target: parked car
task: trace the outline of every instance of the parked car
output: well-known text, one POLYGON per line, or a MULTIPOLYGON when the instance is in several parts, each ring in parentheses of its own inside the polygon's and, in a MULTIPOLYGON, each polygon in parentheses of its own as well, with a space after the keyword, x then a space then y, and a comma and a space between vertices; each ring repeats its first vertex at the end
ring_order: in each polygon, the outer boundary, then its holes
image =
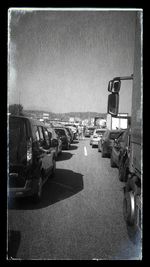
POLYGON ((118 166, 118 177, 120 181, 125 182, 127 181, 127 179, 129 172, 129 166, 130 150, 130 144, 131 134, 131 130, 132 129, 128 128, 123 135, 123 142, 122 147, 120 153, 119 161, 118 166))
POLYGON ((74 124, 66 124, 65 127, 68 127, 72 130, 73 134, 73 140, 76 140, 78 136, 77 131, 77 126, 74 124))
POLYGON ((119 163, 121 155, 125 147, 126 139, 125 137, 127 136, 127 131, 123 132, 121 132, 119 136, 114 140, 114 144, 113 144, 111 153, 110 162, 111 167, 117 167, 117 168, 119 167, 119 163))
POLYGON ((42 188, 44 184, 48 179, 52 175, 54 175, 56 167, 55 154, 50 150, 51 144, 47 128, 43 123, 36 120, 33 120, 26 117, 20 116, 14 116, 10 115, 9 118, 9 186, 8 197, 20 197, 31 196, 36 201, 40 201, 42 196, 42 188))
POLYGON ((86 137, 90 137, 93 133, 95 129, 95 127, 94 127, 90 126, 92 127, 87 127, 85 130, 84 136, 86 137))
POLYGON ((74 136, 72 129, 71 131, 71 128, 65 126, 66 131, 67 129, 68 134, 70 137, 70 141, 72 144, 74 136))
POLYGON ((62 142, 56 133, 54 128, 52 128, 48 127, 48 130, 51 142, 51 150, 54 151, 55 155, 56 159, 60 153, 61 155, 62 149, 62 142))
POLYGON ((62 142, 62 149, 69 149, 71 141, 70 137, 67 131, 64 127, 55 127, 55 131, 57 135, 58 135, 62 142))
POLYGON ((106 130, 107 129, 95 129, 92 136, 91 135, 90 141, 90 145, 92 145, 92 149, 94 146, 98 147, 98 143, 102 137, 106 130))
POLYGON ((110 157, 112 148, 114 141, 120 134, 123 130, 109 130, 107 129, 103 136, 98 143, 98 150, 102 152, 101 153, 102 157, 106 157, 104 156, 110 157))

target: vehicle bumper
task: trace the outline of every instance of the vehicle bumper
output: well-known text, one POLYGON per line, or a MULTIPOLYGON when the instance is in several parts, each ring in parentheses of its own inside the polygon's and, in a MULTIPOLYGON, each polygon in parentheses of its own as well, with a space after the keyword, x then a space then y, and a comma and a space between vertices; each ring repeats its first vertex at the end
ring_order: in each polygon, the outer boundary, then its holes
POLYGON ((27 180, 24 187, 21 187, 9 188, 8 192, 8 196, 9 198, 13 198, 22 197, 31 196, 36 192, 38 183, 38 179, 34 179, 30 180, 27 180))
POLYGON ((90 142, 92 143, 91 144, 95 146, 98 146, 98 141, 94 140, 90 142))

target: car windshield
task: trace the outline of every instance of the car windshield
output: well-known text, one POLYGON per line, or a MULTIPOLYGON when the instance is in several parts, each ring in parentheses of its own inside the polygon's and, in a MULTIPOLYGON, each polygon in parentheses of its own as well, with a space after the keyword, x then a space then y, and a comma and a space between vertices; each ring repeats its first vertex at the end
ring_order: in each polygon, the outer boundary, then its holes
POLYGON ((111 132, 110 135, 110 139, 112 139, 113 140, 118 138, 120 134, 120 132, 111 132))
POLYGON ((63 129, 55 129, 57 135, 58 134, 60 136, 64 136, 65 134, 65 130, 63 129))
POLYGON ((98 135, 102 135, 106 132, 105 131, 97 130, 95 133, 98 135))
POLYGON ((70 136, 71 134, 69 128, 65 128, 67 131, 70 136))

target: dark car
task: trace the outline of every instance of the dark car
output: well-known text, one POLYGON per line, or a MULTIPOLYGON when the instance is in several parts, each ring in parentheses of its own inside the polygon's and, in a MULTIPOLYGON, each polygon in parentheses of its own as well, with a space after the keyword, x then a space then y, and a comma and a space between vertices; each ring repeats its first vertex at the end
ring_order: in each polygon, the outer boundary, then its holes
POLYGON ((51 142, 51 150, 53 150, 55 154, 56 159, 60 153, 61 155, 62 149, 62 142, 56 133, 54 128, 48 127, 48 130, 51 142))
POLYGON ((55 131, 57 135, 58 135, 62 142, 62 149, 69 149, 71 140, 69 135, 67 131, 64 127, 55 127, 55 131))
POLYGON ((72 128, 66 127, 64 128, 67 130, 68 134, 70 137, 70 143, 72 143, 74 138, 74 135, 71 129, 72 128))
POLYGON ((90 137, 93 133, 95 129, 95 127, 94 127, 90 126, 92 127, 88 127, 85 129, 84 136, 86 137, 90 137))
POLYGON ((98 143, 98 150, 102 152, 101 153, 102 157, 110 157, 112 149, 114 142, 114 141, 120 134, 123 130, 109 130, 107 129, 102 138, 98 143))
POLYGON ((124 150, 125 146, 125 144, 126 138, 125 138, 127 134, 127 131, 123 132, 121 132, 119 136, 114 140, 114 144, 113 144, 111 153, 110 162, 111 167, 119 167, 119 163, 122 152, 124 150))
POLYGON ((69 123, 65 124, 65 127, 69 128, 69 130, 70 128, 73 134, 73 140, 76 140, 77 138, 77 134, 78 136, 77 131, 77 126, 74 124, 67 124, 69 123))
POLYGON ((56 164, 55 159, 55 154, 50 150, 51 144, 47 128, 44 124, 36 120, 33 120, 26 117, 16 116, 9 116, 9 191, 8 193, 9 197, 19 197, 32 196, 33 200, 40 201, 42 194, 42 188, 44 184, 51 175, 55 173, 56 164))
POLYGON ((110 160, 112 168, 113 167, 118 167, 119 171, 119 180, 125 182, 126 182, 127 176, 129 169, 129 162, 130 144, 130 128, 128 128, 119 138, 115 140, 114 145, 112 149, 111 158, 110 160))

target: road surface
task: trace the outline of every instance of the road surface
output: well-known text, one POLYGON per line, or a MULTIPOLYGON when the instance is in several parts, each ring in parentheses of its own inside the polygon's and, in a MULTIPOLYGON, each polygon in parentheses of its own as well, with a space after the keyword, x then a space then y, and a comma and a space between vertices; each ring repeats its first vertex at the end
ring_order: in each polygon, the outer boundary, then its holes
POLYGON ((123 184, 118 179, 118 169, 110 167, 110 159, 106 158, 102 158, 97 148, 92 148, 89 144, 89 138, 73 143, 69 151, 64 151, 57 161, 56 175, 45 184, 43 188, 43 197, 40 204, 34 204, 28 199, 22 199, 19 201, 10 200, 8 211, 8 225, 10 232, 9 257, 20 259, 53 259, 61 260, 65 259, 76 260, 107 260, 128 259, 132 260, 141 258, 141 246, 132 233, 131 229, 127 228, 123 218, 122 208, 123 194, 123 184))

